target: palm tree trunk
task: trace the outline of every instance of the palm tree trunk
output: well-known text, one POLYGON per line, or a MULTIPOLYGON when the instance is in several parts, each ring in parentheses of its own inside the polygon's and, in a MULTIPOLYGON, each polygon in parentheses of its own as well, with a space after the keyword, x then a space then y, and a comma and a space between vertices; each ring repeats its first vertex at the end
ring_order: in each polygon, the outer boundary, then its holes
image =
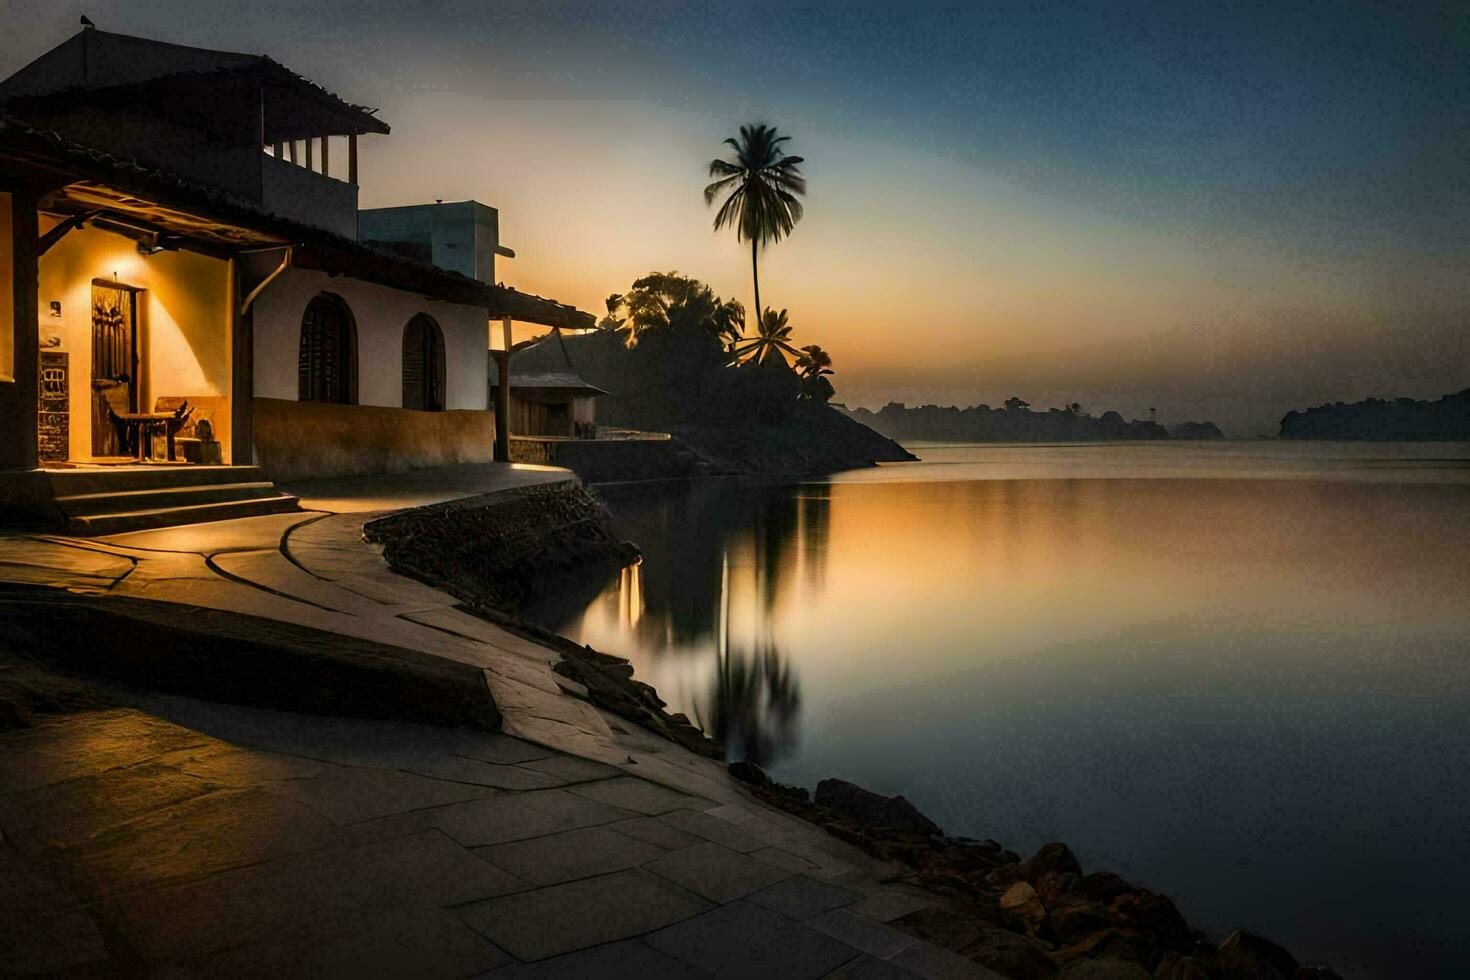
POLYGON ((752 269, 754 290, 755 306, 755 312, 757 327, 760 324, 763 314, 760 303, 758 273, 757 248, 757 240, 753 237, 751 241, 752 257, 752 269))

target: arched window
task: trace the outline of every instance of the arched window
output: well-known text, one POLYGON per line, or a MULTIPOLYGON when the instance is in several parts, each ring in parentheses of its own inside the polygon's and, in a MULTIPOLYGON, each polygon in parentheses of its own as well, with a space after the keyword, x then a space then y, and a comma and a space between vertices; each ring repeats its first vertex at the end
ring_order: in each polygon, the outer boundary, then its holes
POLYGON ((445 353, 442 333, 437 323, 427 315, 417 314, 409 321, 404 330, 402 348, 402 404, 404 408, 427 411, 443 411, 445 407, 445 353))
POLYGON ((303 316, 298 367, 298 400, 346 404, 355 404, 357 395, 356 332, 351 313, 340 297, 322 292, 310 301, 303 316))

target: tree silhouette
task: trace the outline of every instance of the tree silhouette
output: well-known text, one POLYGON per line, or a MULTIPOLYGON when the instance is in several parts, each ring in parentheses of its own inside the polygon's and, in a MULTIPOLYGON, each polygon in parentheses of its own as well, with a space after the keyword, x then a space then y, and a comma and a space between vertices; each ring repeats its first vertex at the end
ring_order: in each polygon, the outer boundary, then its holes
POLYGON ((756 335, 734 345, 733 353, 739 361, 764 364, 773 357, 784 362, 787 355, 793 358, 800 358, 800 352, 790 343, 792 328, 788 321, 788 311, 784 309, 779 312, 767 309, 758 325, 756 335))
POLYGON ((707 207, 723 194, 727 194, 714 220, 715 231, 728 226, 735 228, 738 241, 750 241, 755 310, 759 318, 762 314, 758 275, 758 252, 766 246, 790 234, 804 212, 797 195, 805 194, 806 182, 799 169, 803 157, 785 155, 781 147, 790 137, 778 135, 776 127, 756 124, 741 126, 739 139, 728 138, 723 142, 733 149, 733 160, 716 158, 709 163, 708 175, 716 179, 703 190, 707 207))

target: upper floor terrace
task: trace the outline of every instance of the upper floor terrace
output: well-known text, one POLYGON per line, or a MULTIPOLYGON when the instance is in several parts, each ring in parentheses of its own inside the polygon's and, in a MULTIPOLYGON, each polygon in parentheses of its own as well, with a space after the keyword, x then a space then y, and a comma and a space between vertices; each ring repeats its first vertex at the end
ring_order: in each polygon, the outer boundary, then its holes
POLYGON ((0 82, 0 109, 31 124, 114 156, 240 197, 270 213, 351 239, 357 238, 358 138, 366 134, 387 134, 390 128, 369 109, 345 101, 267 57, 184 46, 86 28, 0 82))

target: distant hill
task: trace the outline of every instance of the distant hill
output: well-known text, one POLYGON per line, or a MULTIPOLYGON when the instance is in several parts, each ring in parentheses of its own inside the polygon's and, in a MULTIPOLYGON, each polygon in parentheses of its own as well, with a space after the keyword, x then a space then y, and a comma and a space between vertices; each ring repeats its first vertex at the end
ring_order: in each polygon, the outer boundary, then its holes
POLYGON ((1390 401, 1374 398, 1350 404, 1338 402, 1290 412, 1281 421, 1280 438, 1367 441, 1470 441, 1470 388, 1454 394, 1448 394, 1435 401, 1422 401, 1400 397, 1390 401))
POLYGON ((1223 438, 1222 432, 1210 422, 1184 423, 1177 427, 1190 434, 1173 435, 1156 421, 1126 420, 1116 411, 1108 411, 1096 417, 1083 413, 1080 409, 1033 411, 1023 402, 1012 400, 1007 407, 995 408, 985 405, 964 408, 929 405, 911 408, 901 403, 890 403, 875 413, 865 408, 844 409, 854 419, 896 441, 1021 442, 1069 442, 1223 438))
POLYGON ((1173 439, 1184 440, 1221 440, 1225 438, 1224 434, 1213 422, 1183 422, 1167 426, 1168 435, 1173 439))

